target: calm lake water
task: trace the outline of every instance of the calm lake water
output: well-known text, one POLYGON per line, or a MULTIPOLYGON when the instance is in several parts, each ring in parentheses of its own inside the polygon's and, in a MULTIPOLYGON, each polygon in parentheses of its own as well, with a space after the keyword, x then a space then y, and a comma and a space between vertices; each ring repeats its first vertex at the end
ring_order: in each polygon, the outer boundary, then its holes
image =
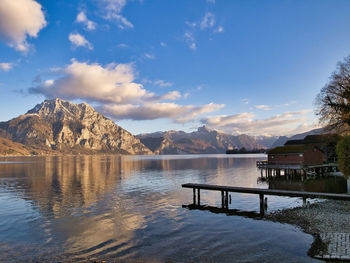
MULTIPOLYGON (((192 189, 181 189, 181 184, 189 182, 236 186, 268 188, 268 183, 257 179, 260 174, 256 167, 256 161, 265 159, 265 155, 185 155, 181 156, 96 156, 0 158, 0 262, 29 262, 46 261, 50 262, 102 260, 109 262, 304 262, 320 262, 307 256, 307 252, 314 238, 291 225, 272 222, 259 218, 259 196, 253 195, 232 193, 232 202, 229 207, 237 210, 230 215, 202 210, 191 210, 182 206, 192 203, 192 189)), ((269 196, 269 206, 267 212, 301 205, 302 199, 269 196)), ((221 205, 221 194, 215 192, 201 191, 201 203, 213 207, 221 205)))

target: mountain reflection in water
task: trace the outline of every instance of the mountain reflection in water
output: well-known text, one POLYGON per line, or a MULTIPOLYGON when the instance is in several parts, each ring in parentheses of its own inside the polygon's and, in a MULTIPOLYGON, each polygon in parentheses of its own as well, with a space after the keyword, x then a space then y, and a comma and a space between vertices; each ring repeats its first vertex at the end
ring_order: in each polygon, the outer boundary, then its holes
MULTIPOLYGON (((181 188, 181 184, 189 182, 250 187, 269 187, 266 183, 257 182, 259 173, 255 165, 256 161, 263 159, 264 155, 187 155, 185 156, 88 156, 1 158, 0 167, 0 261, 18 262, 39 261, 50 261, 123 260, 188 262, 189 261, 232 262, 232 257, 237 261, 279 262, 284 261, 313 262, 306 254, 313 238, 292 226, 254 219, 243 211, 259 212, 258 196, 243 194, 232 194, 231 208, 236 209, 232 216, 211 213, 204 210, 194 210, 184 209, 182 205, 191 204, 192 192, 181 188)), ((300 205, 300 200, 293 198, 272 197, 268 204, 271 210, 300 205)), ((218 206, 221 202, 219 193, 203 191, 201 202, 205 205, 218 206)))

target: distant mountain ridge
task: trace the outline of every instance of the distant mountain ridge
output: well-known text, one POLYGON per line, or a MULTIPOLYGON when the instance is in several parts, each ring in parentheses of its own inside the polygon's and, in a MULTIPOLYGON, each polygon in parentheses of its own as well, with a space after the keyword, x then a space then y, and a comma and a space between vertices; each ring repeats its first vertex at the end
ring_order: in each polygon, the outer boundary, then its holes
POLYGON ((9 121, 0 123, 0 135, 14 142, 20 143, 31 149, 31 153, 51 153, 55 152, 68 153, 96 153, 100 152, 107 153, 138 154, 152 154, 152 152, 136 138, 130 133, 117 125, 112 121, 95 111, 93 107, 86 103, 77 104, 59 99, 46 100, 42 103, 37 105, 26 113, 9 121))
POLYGON ((147 134, 141 134, 136 137, 156 154, 197 154, 204 153, 208 154, 225 153, 227 149, 237 148, 235 149, 245 148, 249 150, 255 149, 268 148, 264 145, 257 142, 252 136, 244 135, 232 135, 220 132, 203 126, 196 131, 189 133, 181 131, 175 131, 159 132, 147 134))
POLYGON ((93 154, 97 153, 120 154, 209 154, 224 153, 229 149, 239 149, 243 148, 247 150, 260 149, 267 149, 283 145, 288 140, 302 139, 308 135, 325 133, 324 129, 318 129, 289 137, 263 136, 233 135, 218 131, 204 126, 193 132, 175 131, 157 132, 135 136, 99 113, 95 111, 93 107, 86 103, 78 104, 59 99, 46 100, 24 114, 5 122, 0 122, 0 155, 33 155, 40 154, 44 155, 53 154, 93 154))
POLYGON ((326 132, 324 128, 317 128, 319 129, 314 129, 310 131, 294 135, 290 137, 285 136, 281 136, 271 145, 271 149, 272 148, 280 146, 283 146, 287 141, 292 140, 297 140, 304 139, 306 136, 311 135, 317 135, 322 134, 326 132))
POLYGON ((254 138, 258 144, 262 145, 266 148, 271 148, 274 143, 279 139, 279 136, 254 136, 254 138))

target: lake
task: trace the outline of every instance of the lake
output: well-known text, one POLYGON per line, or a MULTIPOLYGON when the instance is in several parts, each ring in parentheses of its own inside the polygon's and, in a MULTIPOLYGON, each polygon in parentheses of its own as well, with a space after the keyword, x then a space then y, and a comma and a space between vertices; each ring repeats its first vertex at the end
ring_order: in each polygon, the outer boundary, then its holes
MULTIPOLYGON (((192 190, 180 188, 183 183, 199 183, 250 187, 269 188, 269 182, 259 180, 260 173, 256 167, 256 161, 266 159, 265 155, 175 155, 171 156, 77 156, 55 157, 0 157, 0 262, 49 262, 103 260, 110 262, 291 262, 320 262, 306 255, 313 241, 313 236, 304 233, 295 226, 267 221, 259 216, 259 195, 231 193, 232 202, 229 206, 233 213, 214 213, 208 210, 189 209, 182 206, 192 204, 192 190)), ((268 212, 302 205, 302 199, 274 196, 268 196, 268 212)), ((201 203, 209 207, 221 207, 220 192, 201 191, 201 203)))

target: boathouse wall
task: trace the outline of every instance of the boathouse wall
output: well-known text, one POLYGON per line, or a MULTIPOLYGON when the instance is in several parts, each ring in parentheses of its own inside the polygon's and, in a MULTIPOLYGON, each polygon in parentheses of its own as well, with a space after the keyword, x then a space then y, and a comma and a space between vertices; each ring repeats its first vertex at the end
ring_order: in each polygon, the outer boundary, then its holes
POLYGON ((269 153, 268 156, 268 163, 274 165, 317 165, 322 164, 326 161, 326 157, 324 153, 320 150, 319 149, 314 147, 306 150, 304 152, 298 153, 269 153))
POLYGON ((314 147, 315 148, 308 149, 305 151, 304 156, 304 161, 305 165, 317 165, 325 163, 327 159, 325 154, 320 150, 319 149, 314 147))
POLYGON ((287 153, 283 154, 268 154, 268 163, 271 164, 277 164, 296 165, 302 165, 304 162, 304 157, 303 153, 287 153))

